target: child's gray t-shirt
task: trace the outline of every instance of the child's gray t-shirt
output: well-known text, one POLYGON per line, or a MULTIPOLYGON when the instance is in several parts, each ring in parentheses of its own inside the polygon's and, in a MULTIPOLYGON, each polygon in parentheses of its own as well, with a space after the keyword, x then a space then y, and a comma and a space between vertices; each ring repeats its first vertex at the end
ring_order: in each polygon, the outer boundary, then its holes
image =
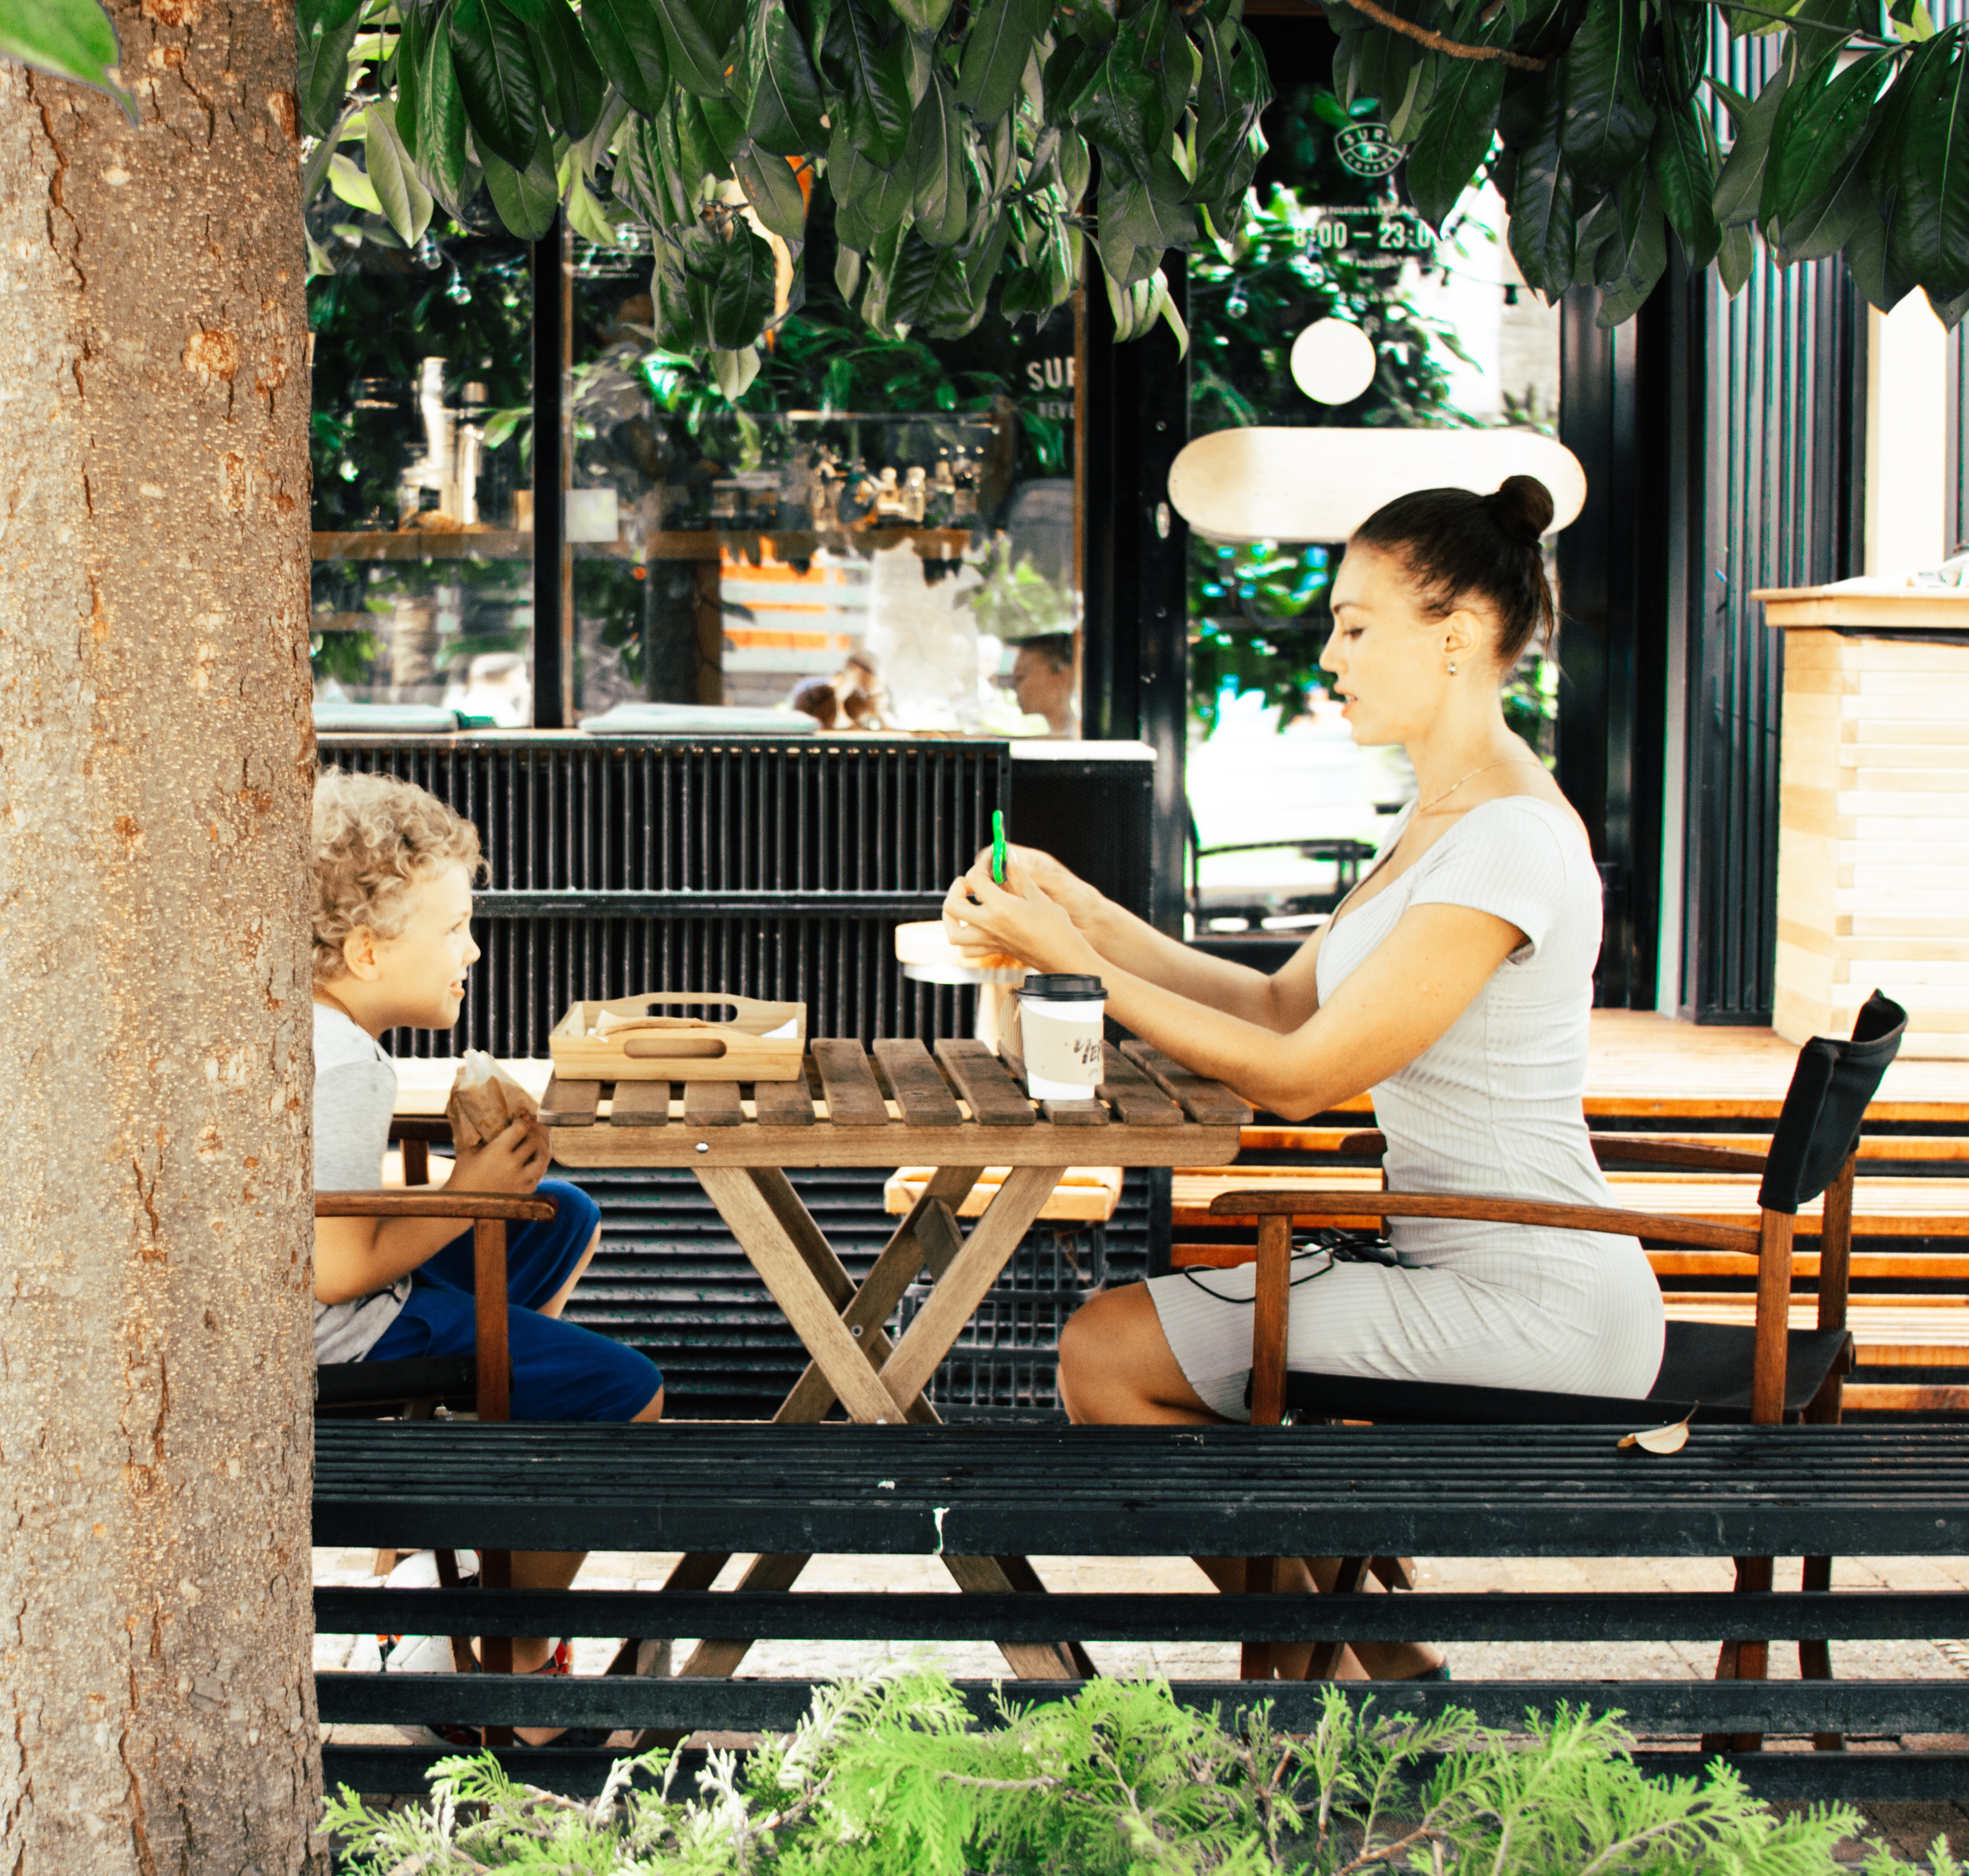
MULTIPOLYGON (((316 1002, 313 1007, 315 1065, 313 1116, 314 1186, 316 1191, 371 1190, 380 1186, 397 1090, 396 1072, 378 1043, 342 1011, 316 1002)), ((399 1313, 411 1289, 407 1274, 387 1288, 341 1303, 315 1304, 313 1340, 317 1363, 351 1362, 363 1358, 399 1313)))

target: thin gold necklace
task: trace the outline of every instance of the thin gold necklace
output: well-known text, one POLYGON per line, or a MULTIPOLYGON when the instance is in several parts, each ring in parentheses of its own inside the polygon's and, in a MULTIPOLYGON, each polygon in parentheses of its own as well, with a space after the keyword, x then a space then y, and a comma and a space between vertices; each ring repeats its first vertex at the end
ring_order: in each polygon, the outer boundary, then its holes
POLYGON ((1416 818, 1420 818, 1448 799, 1469 781, 1491 769, 1508 764, 1536 760, 1527 755, 1515 755, 1512 757, 1496 759, 1468 772, 1448 788, 1416 810, 1416 818))

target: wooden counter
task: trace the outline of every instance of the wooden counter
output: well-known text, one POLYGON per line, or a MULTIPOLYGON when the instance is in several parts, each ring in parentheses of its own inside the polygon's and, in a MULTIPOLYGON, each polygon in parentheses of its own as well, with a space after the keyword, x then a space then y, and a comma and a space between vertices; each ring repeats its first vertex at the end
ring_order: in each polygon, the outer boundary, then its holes
POLYGON ((1860 1005, 1877 986, 1906 1006, 1911 1018, 1903 1057, 1969 1058, 1969 592, 1938 588, 1867 590, 1836 587, 1760 591, 1768 625, 1787 631, 1781 740, 1777 955, 1773 1025, 1779 1036, 1798 1042, 1814 1034, 1847 1034, 1860 1005))

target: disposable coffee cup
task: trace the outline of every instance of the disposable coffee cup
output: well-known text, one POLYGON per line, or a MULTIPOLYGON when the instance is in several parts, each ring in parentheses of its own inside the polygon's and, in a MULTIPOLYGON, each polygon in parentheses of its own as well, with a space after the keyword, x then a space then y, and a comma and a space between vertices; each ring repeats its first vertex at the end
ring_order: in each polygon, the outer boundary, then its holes
POLYGON ((1101 979, 1090 975, 1031 973, 1017 992, 1022 1050, 1029 1095, 1034 1099, 1070 1102, 1092 1100, 1105 1077, 1102 1047, 1105 993, 1101 979))

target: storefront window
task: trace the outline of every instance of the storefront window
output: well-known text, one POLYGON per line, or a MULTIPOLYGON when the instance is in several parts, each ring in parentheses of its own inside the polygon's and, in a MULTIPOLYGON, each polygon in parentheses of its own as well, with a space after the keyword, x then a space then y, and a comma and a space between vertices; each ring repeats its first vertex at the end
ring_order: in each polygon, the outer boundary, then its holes
POLYGON ((584 719, 652 704, 802 711, 829 729, 1010 735, 1075 733, 1072 693, 1079 610, 1072 553, 1073 323, 1064 309, 1039 332, 992 319, 964 338, 877 338, 840 297, 826 205, 818 202, 801 265, 806 296, 757 355, 756 375, 731 397, 704 366, 661 349, 651 332, 647 257, 574 244, 570 495, 577 713, 584 719))
MULTIPOLYGON (((532 722, 532 491, 524 430, 531 411, 531 287, 526 246, 504 238, 457 231, 431 234, 407 250, 380 218, 326 193, 310 213, 310 232, 335 270, 310 282, 313 359, 313 571, 310 646, 319 722, 327 726, 382 722, 379 706, 430 711, 433 720, 517 726, 532 722)), ((400 714, 387 720, 410 728, 417 719, 400 714)))

